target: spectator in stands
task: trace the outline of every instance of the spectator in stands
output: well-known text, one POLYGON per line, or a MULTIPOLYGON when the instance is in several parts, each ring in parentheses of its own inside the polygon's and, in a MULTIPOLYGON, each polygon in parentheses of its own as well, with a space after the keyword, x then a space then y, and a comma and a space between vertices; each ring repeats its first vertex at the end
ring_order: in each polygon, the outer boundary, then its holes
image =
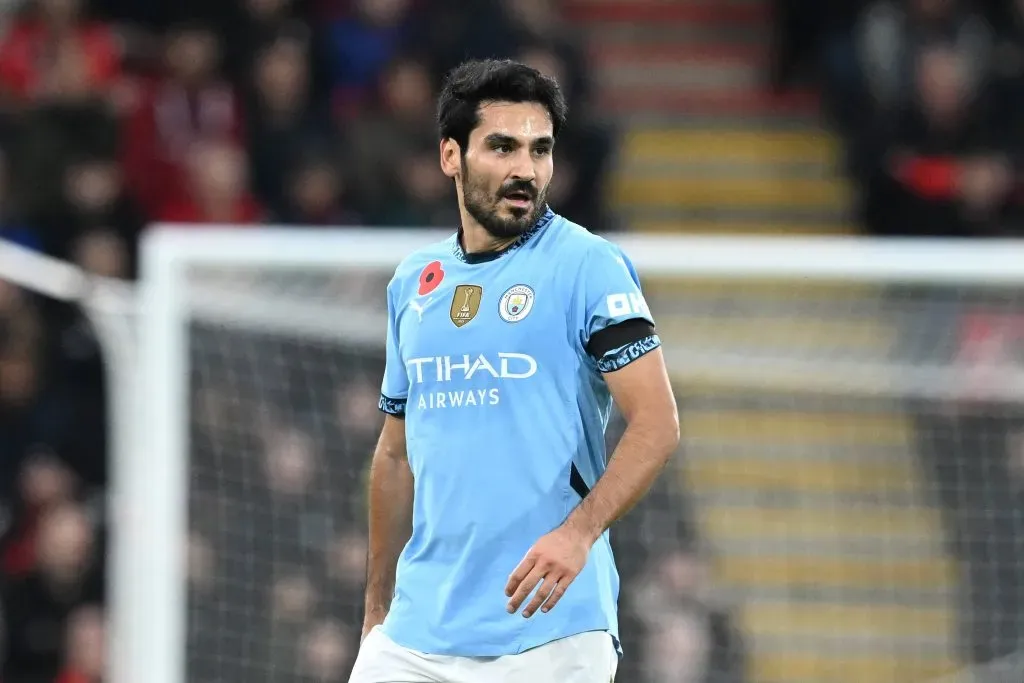
POLYGON ((1001 219, 1011 187, 1011 171, 1004 142, 1006 130, 999 127, 1002 120, 989 90, 974 77, 970 57, 953 44, 939 43, 920 48, 914 61, 914 101, 902 104, 891 127, 867 131, 869 139, 860 147, 866 192, 865 212, 868 226, 877 235, 982 236, 1001 232, 1001 219))
POLYGON ((659 683, 668 680, 690 683, 744 683, 747 679, 745 648, 728 611, 716 603, 710 594, 707 562, 693 552, 669 551, 657 555, 641 581, 632 587, 635 603, 648 634, 643 650, 643 674, 649 683, 659 683))
POLYGON ((146 219, 125 188, 122 170, 114 158, 111 150, 107 150, 108 156, 86 156, 66 159, 61 179, 60 194, 52 204, 38 213, 35 222, 44 234, 48 253, 67 260, 75 260, 80 241, 89 233, 100 232, 107 234, 118 242, 117 249, 127 257, 115 275, 131 277, 134 273, 136 242, 146 219))
POLYGON ((120 71, 120 57, 116 38, 107 25, 85 19, 85 9, 83 0, 34 0, 25 15, 16 21, 0 46, 0 82, 7 96, 20 103, 31 102, 44 92, 52 88, 53 63, 71 56, 83 73, 84 87, 89 90, 102 90, 112 85, 120 71))
POLYGON ((869 95, 874 106, 886 111, 899 108, 906 103, 905 95, 914 92, 919 50, 938 41, 948 44, 962 57, 966 80, 977 83, 989 67, 992 47, 991 29, 981 16, 973 11, 969 3, 958 0, 910 0, 902 3, 891 0, 879 0, 863 14, 857 37, 858 48, 869 95))
POLYGON ((186 545, 186 556, 187 560, 186 573, 190 591, 195 595, 200 597, 209 596, 214 586, 216 566, 216 556, 215 551, 208 539, 197 532, 191 532, 186 545))
POLYGON ((228 140, 198 142, 192 144, 187 162, 187 185, 183 196, 165 203, 158 215, 162 221, 181 223, 215 223, 227 226, 242 226, 260 222, 265 216, 263 209, 248 191, 248 164, 244 150, 228 140))
MULTIPOLYGON (((107 433, 95 426, 107 424, 107 402, 102 400, 106 386, 106 370, 99 341, 92 323, 78 306, 58 302, 48 302, 44 309, 48 336, 43 367, 46 380, 35 414, 35 421, 41 425, 35 442, 43 444, 60 458, 58 462, 72 475, 75 494, 90 505, 94 513, 102 514, 107 480, 107 433)), ((87 273, 104 277, 125 278, 130 275, 129 243, 109 227, 96 227, 82 232, 73 239, 67 250, 72 261, 87 273)))
POLYGON ((97 545, 93 525, 81 507, 67 501, 52 508, 41 519, 36 545, 36 565, 30 573, 3 586, 3 598, 7 643, 3 650, 7 653, 3 673, 5 683, 40 683, 54 680, 59 673, 63 661, 65 625, 69 616, 84 606, 95 604, 103 599, 104 578, 101 549, 97 545))
POLYGON ((361 215, 350 209, 345 198, 346 186, 333 158, 323 153, 309 152, 292 162, 289 174, 285 184, 286 195, 283 201, 283 207, 277 215, 278 221, 305 226, 342 226, 359 225, 363 223, 361 215))
POLYGON ((96 605, 87 605, 78 609, 69 616, 66 629, 66 642, 63 668, 53 683, 102 683, 105 679, 106 669, 105 656, 106 652, 104 612, 96 605))
MULTIPOLYGON (((11 480, 15 490, 8 492, 9 508, 6 515, 2 547, 2 571, 4 577, 20 579, 33 571, 37 563, 37 536, 41 518, 53 507, 71 499, 74 488, 74 475, 64 462, 46 447, 17 440, 12 443, 18 448, 11 453, 14 458, 10 465, 15 472, 11 480)), ((7 402, 4 406, 6 416, 21 417, 30 427, 36 427, 33 420, 26 418, 26 412, 11 410, 11 404, 7 402)), ((8 387, 17 388, 17 383, 8 381, 8 387)), ((24 385, 28 385, 27 377, 22 379, 24 385)), ((10 380, 9 368, 6 379, 10 380)), ((24 432, 15 436, 23 436, 24 432)))
POLYGON ((340 585, 348 598, 358 598, 362 593, 365 581, 365 562, 368 542, 363 532, 352 529, 343 533, 330 545, 326 565, 328 577, 340 585))
POLYGON ((304 43, 310 62, 309 86, 317 93, 317 100, 327 86, 325 82, 326 57, 324 53, 323 36, 314 23, 304 20, 303 12, 310 3, 304 0, 240 0, 241 7, 236 16, 231 16, 222 33, 226 50, 225 59, 225 71, 234 83, 243 83, 247 81, 260 51, 266 45, 275 41, 282 36, 291 36, 304 43))
POLYGON ((266 450, 265 469, 266 480, 272 498, 283 503, 300 500, 314 483, 317 469, 312 440, 308 435, 296 429, 275 430, 269 437, 266 450))
POLYGON ((304 625, 313 612, 313 606, 319 600, 314 587, 308 575, 299 568, 286 572, 282 572, 282 577, 277 580, 273 587, 272 606, 274 627, 286 625, 304 625))
POLYGON ((433 227, 449 226, 458 223, 457 213, 451 210, 450 196, 452 191, 451 183, 437 175, 438 158, 436 145, 423 145, 407 151, 407 160, 393 169, 395 174, 391 195, 391 203, 386 203, 382 212, 378 214, 376 223, 387 226, 412 227, 416 226, 433 227))
POLYGON ((284 671, 295 672, 299 669, 302 655, 297 651, 302 638, 316 612, 316 606, 329 597, 319 593, 310 576, 308 569, 302 566, 291 566, 285 569, 278 569, 274 583, 270 587, 271 593, 269 609, 271 616, 270 621, 269 642, 280 643, 289 643, 291 647, 274 648, 274 652, 268 653, 268 659, 273 668, 284 671))
POLYGON ((339 102, 358 106, 368 99, 384 68, 399 52, 411 33, 410 12, 410 0, 354 0, 351 12, 333 21, 328 32, 330 67, 335 97, 339 102))
POLYGON ((451 187, 443 175, 438 173, 437 140, 433 116, 434 98, 429 75, 422 61, 410 56, 402 56, 389 63, 382 73, 375 106, 348 126, 346 137, 352 165, 359 172, 353 176, 353 196, 359 198, 359 208, 371 223, 386 225, 454 225, 458 220, 449 207, 451 187))
MULTIPOLYGON (((89 78, 78 43, 71 41, 56 45, 52 59, 45 67, 46 82, 34 94, 30 114, 16 130, 17 138, 12 144, 12 162, 19 170, 14 188, 29 219, 44 222, 50 218, 51 208, 63 204, 63 180, 72 162, 83 157, 111 158, 115 155, 118 143, 117 119, 109 101, 110 89, 99 89, 89 78)), ((46 234, 44 230, 46 250, 59 257, 67 256, 61 236, 46 234)))
POLYGON ((148 215, 158 215, 169 205, 187 202, 189 190, 189 159, 194 159, 192 147, 201 142, 241 141, 242 137, 242 113, 234 89, 218 77, 221 46, 217 35, 207 26, 194 23, 177 25, 167 36, 165 58, 166 76, 145 84, 137 105, 129 115, 124 129, 123 162, 133 193, 148 215))
POLYGON ((303 656, 300 671, 310 679, 327 683, 341 683, 346 680, 348 672, 354 659, 355 652, 351 646, 352 638, 345 628, 334 620, 321 620, 310 627, 300 643, 300 651, 303 656))
POLYGON ((402 46, 404 52, 415 52, 421 54, 425 63, 429 64, 433 85, 438 88, 444 75, 465 59, 494 57, 514 54, 517 45, 514 34, 499 0, 480 0, 469 4, 461 0, 428 0, 420 3, 412 19, 418 31, 402 46))
MULTIPOLYGON (((365 581, 365 565, 368 549, 368 540, 364 532, 365 523, 359 522, 357 526, 342 532, 330 546, 328 555, 325 559, 327 593, 332 599, 333 604, 342 605, 360 605, 364 595, 365 581)), ((352 652, 358 651, 359 635, 353 628, 349 633, 349 643, 352 652)), ((363 482, 364 478, 360 477, 358 481, 363 482)), ((365 502, 360 497, 359 502, 365 502)))
POLYGON ((255 194, 274 214, 283 216, 289 212, 288 179, 295 171, 301 157, 308 149, 333 150, 336 144, 327 102, 313 100, 311 89, 309 38, 300 34, 287 33, 277 36, 261 48, 256 54, 253 77, 254 93, 249 109, 248 146, 251 153, 252 181, 255 194))
POLYGON ((592 92, 585 51, 579 39, 562 18, 559 5, 545 0, 502 0, 501 7, 504 19, 504 31, 509 32, 510 54, 529 52, 530 48, 553 53, 553 58, 545 58, 545 63, 558 63, 551 76, 557 76, 575 120, 580 117, 588 118, 593 115, 589 108, 592 92))

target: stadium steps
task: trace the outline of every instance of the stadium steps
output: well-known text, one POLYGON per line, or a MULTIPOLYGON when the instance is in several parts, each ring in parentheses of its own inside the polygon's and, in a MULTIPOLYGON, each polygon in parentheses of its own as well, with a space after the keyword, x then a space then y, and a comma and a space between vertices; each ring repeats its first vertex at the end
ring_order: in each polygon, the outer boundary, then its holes
POLYGON ((734 232, 749 234, 851 234, 854 228, 848 218, 854 200, 850 188, 838 170, 841 152, 835 139, 822 133, 779 130, 664 128, 633 128, 624 137, 612 190, 613 201, 621 217, 635 230, 670 231, 674 225, 680 231, 692 234, 734 232))
POLYGON ((685 116, 743 112, 757 105, 766 113, 808 112, 806 95, 794 97, 759 97, 754 88, 761 80, 759 65, 767 55, 768 41, 763 27, 768 23, 767 5, 759 0, 571 0, 567 9, 570 18, 575 24, 585 26, 590 39, 592 63, 596 64, 601 85, 599 102, 606 113, 628 117, 645 113, 670 111, 685 116))
MULTIPOLYGON (((796 283, 662 279, 644 282, 672 363, 681 403, 685 485, 693 495, 699 524, 712 549, 717 584, 734 602, 751 650, 749 680, 764 683, 923 683, 953 669, 956 568, 945 554, 939 516, 918 474, 912 425, 899 403, 878 395, 856 395, 826 378, 809 388, 807 371, 775 373, 762 383, 751 382, 751 373, 775 371, 775 361, 796 358, 821 362, 891 359, 900 339, 875 287, 796 283), (701 354, 731 353, 757 362, 733 375, 701 354)), ((839 143, 819 128, 817 96, 803 91, 777 96, 766 87, 770 22, 767 0, 569 0, 572 19, 584 25, 596 67, 600 111, 621 122, 625 133, 611 190, 618 214, 631 229, 663 233, 852 234, 852 192, 843 181, 839 143)))
POLYGON ((774 93, 764 86, 769 48, 770 5, 763 0, 570 0, 568 9, 571 20, 584 26, 597 74, 599 111, 626 124, 627 132, 612 187, 612 201, 622 221, 633 229, 663 232, 675 229, 686 233, 731 232, 746 234, 849 234, 852 194, 838 171, 836 144, 817 125, 818 98, 812 92, 774 93))
MULTIPOLYGON (((792 387, 777 379, 754 388, 742 379, 722 381, 722 368, 701 361, 700 352, 725 352, 770 362, 782 358, 881 362, 896 357, 901 342, 879 287, 801 282, 658 279, 644 283, 668 352, 682 354, 673 366, 682 410, 684 487, 691 492, 701 532, 711 548, 716 586, 731 599, 751 650, 749 679, 765 683, 925 683, 954 669, 957 567, 946 555, 940 516, 918 469, 913 425, 898 400, 848 392, 827 382, 819 389, 806 389, 807 376, 794 373, 792 387)), ((803 161, 828 162, 827 149, 797 138, 803 161)), ((781 138, 761 144, 768 148, 782 144, 781 138)), ((745 372, 759 372, 757 363, 745 372)))
POLYGON ((788 396, 759 408, 748 392, 740 409, 712 393, 689 399, 683 418, 686 487, 694 491, 701 531, 715 549, 718 582, 739 606, 738 616, 752 646, 752 679, 767 683, 926 682, 931 676, 953 670, 955 611, 950 599, 956 583, 956 569, 944 553, 941 520, 920 483, 910 423, 897 412, 865 413, 831 407, 823 409, 811 398, 803 400, 788 396))
POLYGON ((759 0, 569 0, 567 11, 574 24, 585 26, 591 49, 591 62, 597 67, 598 101, 604 113, 628 119, 671 115, 693 120, 741 119, 756 111, 768 120, 796 118, 813 121, 817 97, 809 92, 776 95, 762 89, 763 67, 769 51, 769 16, 767 3, 759 0))

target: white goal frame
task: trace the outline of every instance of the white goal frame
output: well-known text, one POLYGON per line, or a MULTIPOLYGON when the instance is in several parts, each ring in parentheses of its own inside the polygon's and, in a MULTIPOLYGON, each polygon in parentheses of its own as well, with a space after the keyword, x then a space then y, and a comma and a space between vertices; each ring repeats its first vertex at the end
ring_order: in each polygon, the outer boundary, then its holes
MULTIPOLYGON (((184 293, 190 266, 272 268, 353 269, 391 270, 411 250, 449 235, 435 231, 351 229, 334 231, 270 227, 239 230, 227 226, 203 228, 161 225, 149 230, 143 238, 138 307, 138 369, 134 400, 119 402, 119 422, 133 424, 131 443, 118 442, 112 469, 121 509, 112 537, 117 550, 112 591, 111 683, 185 683, 186 580, 183 541, 187 533, 188 383, 186 322, 200 306, 218 306, 213 297, 189 301, 184 293)), ((624 234, 612 238, 625 249, 643 278, 662 276, 725 277, 732 279, 799 279, 880 284, 914 283, 1024 287, 1024 241, 977 242, 925 240, 881 241, 852 237, 749 238, 741 237, 649 236, 624 234)), ((381 330, 369 329, 376 345, 384 343, 381 330)), ((670 356, 669 363, 683 368, 687 358, 670 356)))

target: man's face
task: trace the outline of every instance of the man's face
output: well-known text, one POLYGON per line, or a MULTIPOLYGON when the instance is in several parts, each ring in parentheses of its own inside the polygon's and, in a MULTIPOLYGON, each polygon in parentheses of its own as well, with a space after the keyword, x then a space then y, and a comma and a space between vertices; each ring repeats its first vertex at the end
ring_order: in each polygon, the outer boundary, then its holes
POLYGON ((933 48, 923 52, 919 57, 917 68, 917 79, 918 93, 925 113, 931 119, 946 121, 953 119, 962 110, 967 93, 963 65, 957 53, 950 48, 933 48))
POLYGON ((554 142, 552 121, 546 107, 536 103, 516 103, 499 102, 481 104, 480 123, 471 133, 462 159, 461 170, 464 204, 468 213, 496 239, 508 239, 523 234, 535 224, 545 210, 548 189, 553 173, 552 153, 554 142))

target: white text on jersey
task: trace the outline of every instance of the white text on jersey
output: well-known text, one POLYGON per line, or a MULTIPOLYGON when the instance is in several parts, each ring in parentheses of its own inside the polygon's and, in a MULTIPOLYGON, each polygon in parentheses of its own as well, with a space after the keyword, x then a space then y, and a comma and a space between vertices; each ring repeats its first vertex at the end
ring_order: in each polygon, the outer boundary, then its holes
POLYGON ((490 359, 482 354, 472 357, 469 353, 458 356, 441 356, 416 358, 408 360, 409 376, 411 383, 421 383, 425 381, 448 382, 455 380, 469 380, 479 373, 488 375, 497 379, 525 379, 533 376, 537 370, 537 361, 530 355, 518 353, 498 353, 495 358, 490 359))
MULTIPOLYGON (((537 373, 538 365, 535 359, 527 354, 504 352, 489 356, 482 354, 477 355, 443 356, 415 358, 408 361, 407 365, 410 382, 414 385, 428 383, 433 384, 454 382, 459 383, 471 380, 475 377, 479 379, 489 378, 493 380, 514 380, 528 379, 537 373)), ((486 388, 476 388, 421 392, 413 405, 422 410, 495 406, 501 402, 501 392, 499 387, 491 386, 486 388)))
POLYGON ((631 314, 643 315, 646 316, 650 314, 649 307, 641 293, 634 292, 629 294, 623 293, 607 295, 606 304, 608 309, 609 315, 613 318, 631 314))

